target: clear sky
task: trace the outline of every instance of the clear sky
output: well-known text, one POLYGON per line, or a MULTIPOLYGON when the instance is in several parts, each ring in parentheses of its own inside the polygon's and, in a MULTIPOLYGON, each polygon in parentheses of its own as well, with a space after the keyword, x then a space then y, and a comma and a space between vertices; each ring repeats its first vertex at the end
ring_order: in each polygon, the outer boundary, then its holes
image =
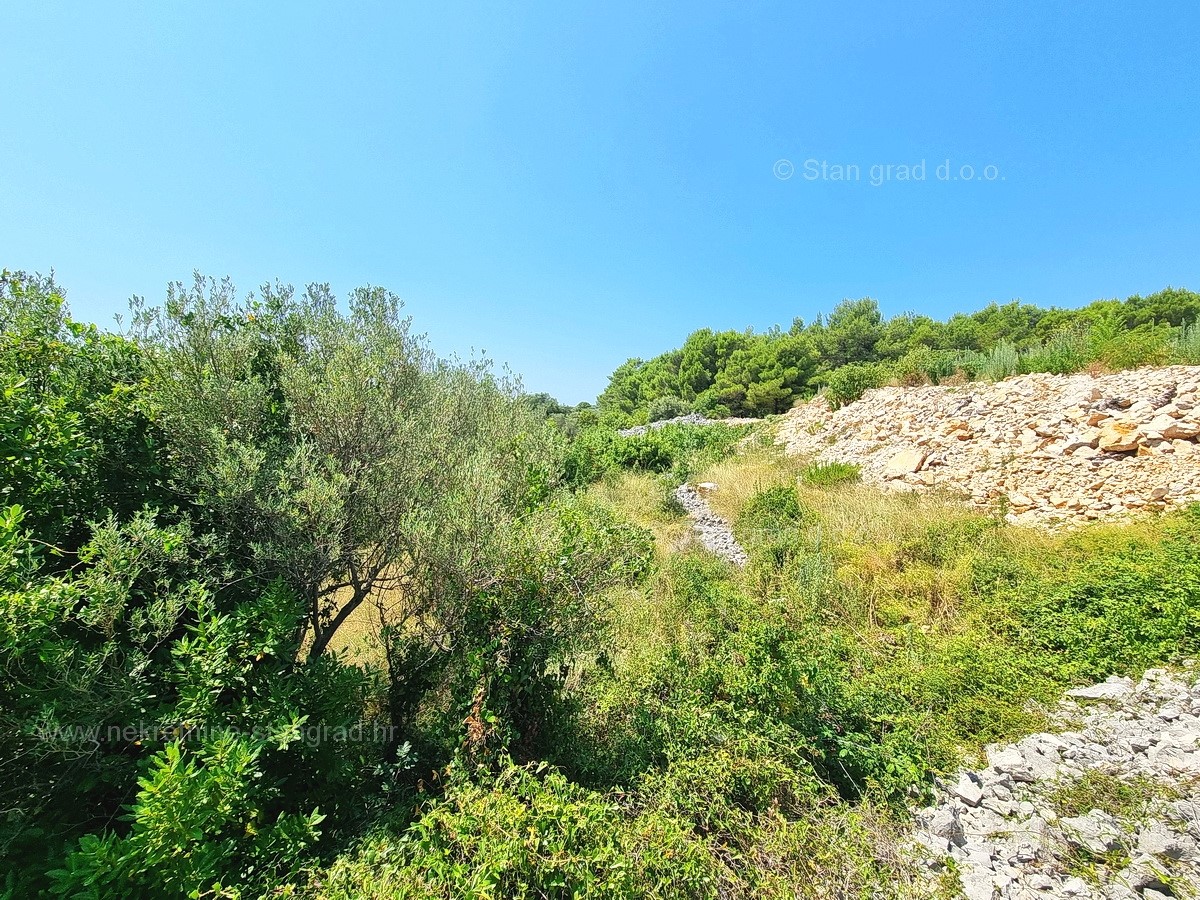
POLYGON ((917 311, 938 316, 1010 299, 1065 306, 1173 286, 1200 288, 1200 6, 1194 2, 852 2, 354 3, 91 3, 40 1, 0 5, 0 267, 56 272, 78 317, 108 324, 133 293, 159 300, 169 280, 227 273, 246 291, 267 280, 386 285, 404 298, 416 324, 443 354, 483 349, 524 375, 526 386, 571 402, 594 397, 619 362, 668 350, 697 327, 763 328, 826 311, 844 297, 873 296, 887 313, 917 311), (925 159, 924 180, 896 177, 925 159))

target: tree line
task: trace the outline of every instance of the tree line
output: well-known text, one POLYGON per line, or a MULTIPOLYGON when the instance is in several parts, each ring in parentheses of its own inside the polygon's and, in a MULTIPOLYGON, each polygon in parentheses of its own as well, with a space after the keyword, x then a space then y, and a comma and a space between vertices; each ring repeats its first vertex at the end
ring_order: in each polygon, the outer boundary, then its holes
POLYGON ((1169 287, 1151 295, 1096 301, 1080 309, 1046 308, 1018 301, 992 305, 973 313, 958 313, 943 321, 910 312, 885 319, 874 299, 846 300, 808 324, 797 317, 786 332, 777 326, 765 332, 696 330, 679 347, 648 360, 630 359, 615 370, 597 401, 601 418, 617 427, 697 412, 712 416, 764 416, 785 411, 797 401, 824 390, 835 405, 858 398, 863 390, 889 383, 939 383, 952 378, 1001 378, 1022 372, 1070 372, 1092 367, 1115 369, 1173 362, 1200 363, 1200 293, 1169 287))

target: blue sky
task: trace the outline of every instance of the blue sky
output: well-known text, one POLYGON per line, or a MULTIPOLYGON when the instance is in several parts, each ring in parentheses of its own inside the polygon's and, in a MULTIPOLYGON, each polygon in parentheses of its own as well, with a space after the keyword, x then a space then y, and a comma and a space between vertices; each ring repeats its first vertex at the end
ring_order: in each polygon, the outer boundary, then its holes
POLYGON ((524 375, 526 386, 573 402, 594 397, 619 362, 674 347, 696 327, 763 328, 827 310, 844 297, 874 296, 888 313, 916 311, 939 316, 1013 298, 1064 306, 1171 286, 1200 287, 1200 4, 1111 2, 673 3, 349 4, 41 2, 0 7, 0 266, 56 272, 78 317, 108 324, 133 293, 159 300, 169 280, 228 274, 246 291, 267 280, 386 285, 404 298, 416 324, 443 354, 482 349, 524 375), (832 180, 837 165, 858 167, 859 179, 832 180), (895 177, 925 159, 925 180, 895 177))

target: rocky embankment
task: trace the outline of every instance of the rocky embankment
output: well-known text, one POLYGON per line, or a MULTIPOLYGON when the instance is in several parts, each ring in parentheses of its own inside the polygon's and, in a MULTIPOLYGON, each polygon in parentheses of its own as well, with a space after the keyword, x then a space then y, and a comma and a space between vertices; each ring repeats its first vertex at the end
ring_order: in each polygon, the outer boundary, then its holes
POLYGON ((785 414, 778 437, 790 453, 859 464, 864 480, 901 489, 947 488, 982 508, 1005 502, 1010 521, 1029 524, 1068 524, 1200 501, 1200 397, 1200 367, 1175 366, 1143 369, 1099 376, 1031 374, 994 382, 975 382, 959 386, 889 387, 867 392, 862 399, 833 412, 820 397, 785 414))
POLYGON ((1013 745, 987 747, 987 765, 958 774, 941 785, 936 803, 920 812, 916 843, 932 882, 954 867, 965 896, 973 900, 1053 898, 1094 898, 1100 900, 1160 900, 1165 897, 1196 897, 1200 892, 1200 683, 1193 668, 1178 674, 1149 669, 1139 683, 1120 678, 1069 692, 1056 717, 1058 731, 1032 735, 1013 745))

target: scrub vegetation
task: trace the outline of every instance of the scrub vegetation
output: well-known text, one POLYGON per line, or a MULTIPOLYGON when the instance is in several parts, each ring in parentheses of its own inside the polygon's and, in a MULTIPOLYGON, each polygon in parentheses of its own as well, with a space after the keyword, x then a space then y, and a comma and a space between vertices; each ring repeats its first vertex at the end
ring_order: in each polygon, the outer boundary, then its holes
MULTIPOLYGON (((1065 686, 1178 659, 1200 644, 1200 508, 1048 536, 933 496, 887 495, 858 482, 856 471, 784 457, 766 427, 670 426, 630 438, 532 399, 480 361, 443 361, 413 334, 392 294, 363 288, 339 304, 325 287, 266 286, 249 299, 208 278, 173 287, 161 308, 138 305, 127 333, 112 335, 72 321, 52 280, 7 271, 0 281, 0 794, 0 896, 260 898, 876 897, 924 893, 903 848, 908 806, 984 744, 1035 730, 1065 686), (695 549, 672 490, 683 479, 718 483, 711 499, 751 556, 743 570, 695 549)), ((1064 811, 1094 802, 1133 808, 1137 800, 1097 781, 1087 797, 1061 796, 1064 811)))

